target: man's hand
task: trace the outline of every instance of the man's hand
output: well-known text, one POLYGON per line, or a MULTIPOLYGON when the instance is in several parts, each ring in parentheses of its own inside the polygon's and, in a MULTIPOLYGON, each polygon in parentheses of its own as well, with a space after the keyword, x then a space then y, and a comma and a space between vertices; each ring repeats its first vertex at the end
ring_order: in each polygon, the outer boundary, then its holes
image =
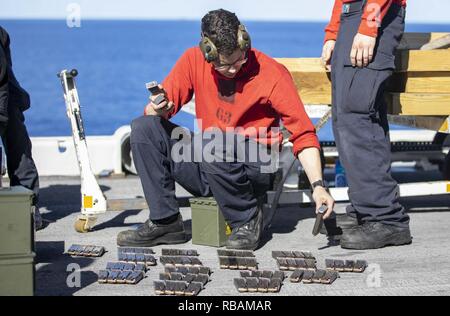
POLYGON ((324 44, 323 48, 322 55, 321 59, 323 64, 328 71, 331 71, 331 60, 332 56, 335 46, 336 41, 334 40, 329 40, 324 44))
POLYGON ((329 218, 333 211, 335 202, 331 195, 327 192, 325 188, 319 186, 314 189, 313 196, 313 198, 316 204, 316 213, 318 213, 318 209, 323 205, 327 205, 328 210, 327 211, 322 218, 325 219, 329 218))
MULTIPOLYGON (((150 103, 146 106, 145 111, 145 115, 151 115, 160 116, 166 118, 168 117, 169 113, 173 110, 174 104, 172 101, 168 101, 166 100, 162 102, 159 104, 155 104, 154 101, 159 97, 157 96, 163 95, 162 92, 161 94, 155 95, 151 95, 150 98, 150 103)), ((160 89, 163 89, 162 85, 158 85, 160 89)))
POLYGON ((354 39, 350 57, 353 67, 357 67, 361 68, 363 67, 367 67, 369 63, 373 60, 374 51, 376 43, 376 38, 374 37, 368 36, 358 33, 354 39))

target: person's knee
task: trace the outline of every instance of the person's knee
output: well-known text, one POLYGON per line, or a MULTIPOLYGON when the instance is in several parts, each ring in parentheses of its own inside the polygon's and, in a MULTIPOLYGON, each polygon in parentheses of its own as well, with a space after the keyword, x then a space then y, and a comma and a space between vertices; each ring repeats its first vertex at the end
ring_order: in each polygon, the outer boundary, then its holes
POLYGON ((155 116, 142 116, 133 120, 131 124, 131 142, 139 142, 148 143, 150 138, 155 135, 154 130, 159 123, 160 125, 160 118, 155 116))
POLYGON ((159 123, 159 117, 155 116, 140 116, 132 121, 131 126, 132 131, 140 132, 147 131, 147 130, 152 128, 152 125, 156 124, 158 120, 159 123))

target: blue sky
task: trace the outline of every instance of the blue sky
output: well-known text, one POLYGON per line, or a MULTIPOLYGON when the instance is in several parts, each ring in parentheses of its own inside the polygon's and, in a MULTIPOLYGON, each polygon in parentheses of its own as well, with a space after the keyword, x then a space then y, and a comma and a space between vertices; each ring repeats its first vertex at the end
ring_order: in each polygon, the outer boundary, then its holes
MULTIPOLYGON (((237 13, 242 20, 279 20, 302 21, 323 21, 328 20, 334 0, 157 0, 29 0, 0 0, 0 18, 35 18, 66 19, 69 3, 77 3, 81 9, 81 19, 198 19, 210 10, 222 7, 237 13)), ((408 15, 408 22, 429 23, 450 23, 450 0, 409 0, 408 15)))

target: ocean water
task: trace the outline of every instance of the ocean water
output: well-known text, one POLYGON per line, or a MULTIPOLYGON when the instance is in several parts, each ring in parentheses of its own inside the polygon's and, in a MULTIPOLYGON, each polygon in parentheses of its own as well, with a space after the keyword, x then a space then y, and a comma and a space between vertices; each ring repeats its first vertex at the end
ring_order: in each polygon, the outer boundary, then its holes
MULTIPOLYGON (((198 45, 201 23, 192 21, 82 21, 81 28, 68 28, 65 21, 15 20, 2 20, 0 24, 10 32, 15 73, 22 85, 31 94, 32 108, 25 113, 27 126, 31 136, 55 136, 70 135, 70 126, 66 117, 62 89, 56 74, 63 69, 78 69, 77 83, 87 135, 110 135, 120 126, 130 124, 131 120, 141 114, 148 98, 145 83, 154 80, 162 81, 173 65, 187 48, 198 45)), ((267 22, 246 22, 252 37, 253 46, 274 57, 316 57, 320 55, 325 23, 267 22)), ((450 25, 413 25, 407 25, 407 31, 450 31, 450 25)), ((183 113, 176 120, 182 123, 183 113)))

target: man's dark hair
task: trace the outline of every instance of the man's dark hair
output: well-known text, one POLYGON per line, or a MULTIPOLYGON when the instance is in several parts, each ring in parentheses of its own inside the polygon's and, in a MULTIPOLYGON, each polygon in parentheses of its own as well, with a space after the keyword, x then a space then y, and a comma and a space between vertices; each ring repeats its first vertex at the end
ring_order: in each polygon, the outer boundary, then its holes
POLYGON ((213 42, 217 49, 218 53, 227 56, 231 55, 238 47, 238 42, 237 35, 240 23, 240 22, 236 15, 233 13, 223 9, 211 11, 202 18, 202 33, 206 36, 213 42))

